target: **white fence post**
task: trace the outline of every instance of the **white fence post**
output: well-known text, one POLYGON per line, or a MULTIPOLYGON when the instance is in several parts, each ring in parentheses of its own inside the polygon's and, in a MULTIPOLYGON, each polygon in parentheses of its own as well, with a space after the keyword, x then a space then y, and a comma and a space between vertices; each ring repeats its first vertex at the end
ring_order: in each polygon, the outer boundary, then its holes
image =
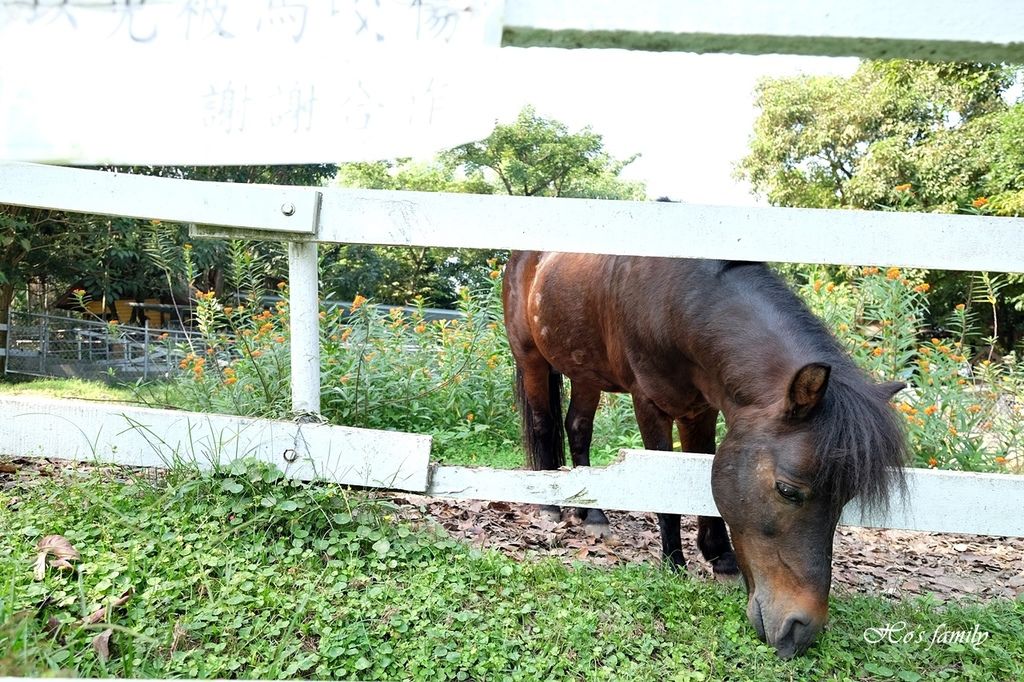
POLYGON ((317 242, 289 242, 288 248, 289 266, 289 307, 291 359, 292 410, 297 415, 320 415, 320 356, 317 242))

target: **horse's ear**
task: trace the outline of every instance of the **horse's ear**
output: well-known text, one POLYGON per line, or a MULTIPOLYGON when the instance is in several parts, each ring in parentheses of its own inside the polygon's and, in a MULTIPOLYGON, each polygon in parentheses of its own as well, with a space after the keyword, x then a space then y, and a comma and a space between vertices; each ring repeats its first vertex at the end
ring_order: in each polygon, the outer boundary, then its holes
POLYGON ((818 405, 824 396, 827 386, 831 370, 830 365, 819 363, 811 363, 798 370, 791 383, 787 399, 786 414, 788 418, 798 420, 806 418, 818 405))
POLYGON ((879 391, 886 400, 893 398, 899 392, 907 387, 907 383, 896 381, 886 382, 877 385, 879 391))

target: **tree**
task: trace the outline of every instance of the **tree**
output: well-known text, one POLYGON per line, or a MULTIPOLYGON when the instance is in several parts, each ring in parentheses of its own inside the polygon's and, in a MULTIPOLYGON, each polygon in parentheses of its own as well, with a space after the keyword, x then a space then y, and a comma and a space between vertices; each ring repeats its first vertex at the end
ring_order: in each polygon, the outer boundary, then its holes
MULTIPOLYGON (((940 64, 899 60, 863 63, 852 77, 805 77, 767 80, 758 85, 756 104, 760 109, 748 155, 739 164, 736 175, 751 182, 754 193, 777 206, 1021 215, 1024 205, 1024 104, 1007 104, 1005 96, 1020 72, 1007 66, 984 64, 940 64)), ((969 276, 957 273, 935 274, 933 283, 939 286, 930 301, 946 311, 963 300, 970 288, 969 276)), ((1024 285, 1019 283, 1004 289, 999 314, 1005 318, 1020 317, 1019 309, 1024 308, 1024 285)), ((1012 344, 1015 339, 1005 335, 1003 343, 1012 344)), ((939 319, 940 309, 931 311, 939 319)))
MULTIPOLYGON (((341 165, 338 178, 343 186, 375 189, 643 200, 646 193, 643 183, 623 181, 619 176, 623 169, 637 157, 617 161, 604 151, 602 137, 588 129, 572 134, 564 124, 538 116, 532 107, 526 107, 512 125, 498 125, 488 138, 440 154, 428 163, 405 160, 341 165)), ((356 293, 369 294, 385 302, 404 303, 419 298, 431 305, 451 306, 456 301, 458 288, 467 282, 470 273, 499 252, 459 249, 347 245, 330 247, 324 251, 325 285, 336 298, 351 299, 356 293)))
POLYGON ((637 156, 618 162, 604 151, 602 138, 588 127, 577 133, 570 133, 564 123, 540 117, 530 105, 521 111, 514 124, 498 125, 486 140, 459 146, 450 153, 470 171, 491 170, 508 195, 600 198, 643 200, 646 194, 643 183, 623 181, 618 176, 637 156))

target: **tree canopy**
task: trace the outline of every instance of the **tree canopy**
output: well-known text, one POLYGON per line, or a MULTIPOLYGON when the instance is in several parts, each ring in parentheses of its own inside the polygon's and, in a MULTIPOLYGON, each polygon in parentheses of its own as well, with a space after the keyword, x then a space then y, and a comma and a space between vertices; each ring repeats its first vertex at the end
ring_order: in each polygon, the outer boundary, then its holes
MULTIPOLYGON (((564 123, 540 117, 532 107, 525 107, 512 124, 499 124, 487 138, 441 153, 428 162, 405 160, 341 164, 337 179, 342 186, 377 189, 588 198, 644 200, 646 193, 644 183, 622 180, 620 173, 636 156, 618 161, 605 151, 602 137, 588 128, 572 133, 564 123)), ((419 298, 431 305, 447 306, 456 301, 458 288, 467 282, 471 272, 501 253, 466 249, 379 247, 358 245, 340 245, 323 248, 323 281, 330 295, 349 300, 358 293, 371 294, 383 302, 402 303, 419 298)))
MULTIPOLYGON (((851 77, 804 77, 764 80, 757 89, 756 104, 760 109, 747 156, 738 164, 737 176, 750 182, 754 193, 776 206, 889 210, 1018 216, 1024 214, 1024 105, 1008 96, 1013 86, 1021 80, 1022 69, 1003 65, 967 63, 942 64, 899 60, 863 63, 851 77)), ((933 321, 938 322, 957 303, 971 300, 971 276, 959 273, 933 273, 933 321)), ((1002 285, 998 315, 1012 324, 1002 325, 1004 346, 1016 341, 1010 330, 1019 326, 1024 308, 1024 280, 1017 274, 997 278, 1002 285)))
POLYGON ((764 80, 757 89, 756 104, 760 109, 748 155, 740 163, 737 175, 750 181, 755 193, 777 206, 916 210, 958 213, 974 209, 977 198, 985 198, 990 211, 1015 215, 1021 202, 1023 150, 1020 145, 1024 116, 1020 104, 1008 105, 1004 97, 1018 73, 1010 67, 982 64, 940 64, 906 61, 865 62, 850 78, 815 76, 764 80))

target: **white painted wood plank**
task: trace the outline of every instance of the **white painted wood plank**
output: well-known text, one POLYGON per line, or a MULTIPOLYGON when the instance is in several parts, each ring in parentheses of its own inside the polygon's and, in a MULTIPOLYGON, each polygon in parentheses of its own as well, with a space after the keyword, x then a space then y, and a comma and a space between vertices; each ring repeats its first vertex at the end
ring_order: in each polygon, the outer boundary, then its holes
POLYGON ((1019 42, 1024 36, 1024 4, 993 0, 906 0, 896 3, 886 0, 726 0, 635 0, 625 3, 620 0, 506 0, 505 25, 556 30, 569 29, 582 30, 728 34, 735 35, 820 36, 863 38, 967 41, 1000 44, 1019 42))
MULTIPOLYGON (((573 506, 591 506, 609 509, 701 515, 719 515, 711 494, 711 455, 624 450, 619 461, 607 467, 581 468, 555 472, 542 472, 439 466, 433 471, 427 493, 437 497, 573 506)), ((888 513, 867 515, 855 504, 848 507, 841 520, 845 525, 1006 536, 1024 536, 1024 476, 981 474, 913 469, 908 471, 908 494, 905 501, 893 499, 888 513)))
POLYGON ((0 203, 51 207, 59 209, 246 227, 197 228, 195 235, 213 237, 313 238, 318 192, 324 193, 317 241, 494 249, 528 249, 633 255, 811 263, 894 265, 953 270, 1024 271, 1024 219, 897 212, 688 205, 667 203, 366 190, 264 186, 174 180, 26 164, 0 164, 0 203), (296 214, 286 217, 280 207, 293 204, 296 214))
POLYGON ((0 397, 4 426, 0 433, 0 455, 59 458, 165 468, 180 460, 207 469, 249 456, 276 465, 290 478, 302 480, 320 479, 343 484, 424 492, 427 482, 431 438, 424 435, 370 430, 320 424, 310 424, 144 408, 123 405, 29 397, 0 397), (285 454, 294 455, 294 462, 287 461, 285 454))
POLYGON ((289 305, 289 332, 292 402, 292 410, 295 415, 318 415, 320 411, 321 384, 320 339, 317 244, 292 242, 288 245, 289 279, 288 301, 289 305))
POLYGON ((378 244, 607 253, 632 255, 810 263, 895 265, 954 270, 1024 271, 1024 219, 895 212, 689 205, 670 203, 338 189, 325 189, 318 241, 378 244))
POLYGON ((238 227, 257 227, 282 233, 311 235, 315 233, 318 215, 319 196, 315 188, 234 183, 203 182, 32 164, 0 162, 0 203, 82 212, 238 227))
POLYGON ((713 515, 718 514, 710 492, 710 457, 673 453, 624 450, 619 461, 605 467, 581 467, 560 471, 550 472, 443 466, 436 467, 432 473, 427 493, 432 496, 457 499, 473 499, 567 506, 597 507, 609 509, 713 515))

